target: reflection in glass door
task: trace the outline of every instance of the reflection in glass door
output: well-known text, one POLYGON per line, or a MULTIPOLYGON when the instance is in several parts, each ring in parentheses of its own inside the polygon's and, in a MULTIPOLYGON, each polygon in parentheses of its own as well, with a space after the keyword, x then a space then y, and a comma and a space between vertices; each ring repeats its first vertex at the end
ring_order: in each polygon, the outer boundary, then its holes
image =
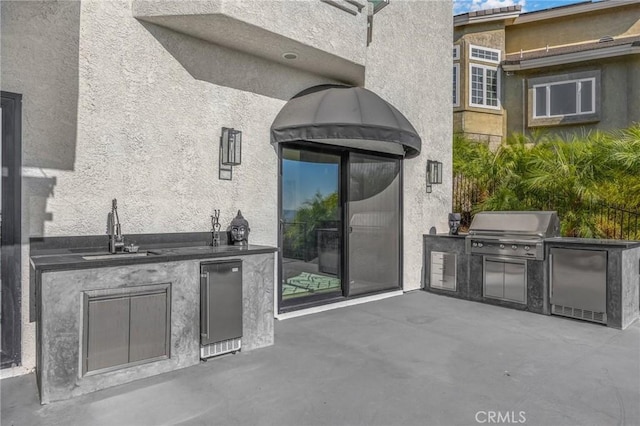
POLYGON ((329 154, 295 148, 282 148, 282 199, 281 204, 282 236, 281 307, 296 305, 319 299, 342 295, 341 251, 342 243, 342 227, 340 202, 340 155, 329 154))
POLYGON ((349 157, 349 177, 347 209, 348 213, 348 296, 371 293, 400 287, 401 182, 400 171, 401 163, 399 159, 351 153, 349 157))

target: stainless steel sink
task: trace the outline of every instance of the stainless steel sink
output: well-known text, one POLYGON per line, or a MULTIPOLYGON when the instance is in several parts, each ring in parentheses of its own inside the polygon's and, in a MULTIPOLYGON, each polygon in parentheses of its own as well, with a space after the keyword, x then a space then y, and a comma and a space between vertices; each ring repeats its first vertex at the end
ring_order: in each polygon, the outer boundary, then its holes
POLYGON ((149 252, 123 253, 109 254, 87 255, 81 257, 85 260, 101 260, 114 259, 133 258, 144 257, 156 254, 155 252, 149 252))

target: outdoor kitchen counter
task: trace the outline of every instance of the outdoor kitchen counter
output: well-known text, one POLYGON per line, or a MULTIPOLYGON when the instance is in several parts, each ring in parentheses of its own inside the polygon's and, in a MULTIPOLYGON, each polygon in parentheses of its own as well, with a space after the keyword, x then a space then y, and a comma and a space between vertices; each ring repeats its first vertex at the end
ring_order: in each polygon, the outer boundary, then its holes
MULTIPOLYGON (((194 243, 178 246, 141 244, 141 250, 157 253, 135 258, 98 259, 86 260, 83 256, 101 254, 92 250, 64 248, 32 250, 31 264, 34 293, 33 319, 37 322, 37 363, 36 373, 42 404, 63 400, 101 389, 198 364, 200 360, 200 303, 201 261, 242 259, 242 352, 272 345, 274 341, 274 277, 276 248, 256 245, 212 247, 194 243), (166 345, 164 355, 140 362, 130 353, 129 360, 113 368, 90 367, 88 363, 96 359, 89 356, 88 342, 102 340, 86 336, 94 330, 112 337, 109 330, 125 321, 134 321, 134 314, 136 319, 151 327, 165 327, 167 339, 151 341, 153 346, 166 345), (131 311, 122 310, 99 317, 101 305, 118 307, 117 301, 131 298, 131 311), (156 307, 166 305, 162 319, 144 319, 151 313, 148 306, 156 307), (96 300, 94 309, 88 306, 89 300, 96 300), (101 318, 101 322, 91 322, 90 318, 101 318), (137 300, 137 307, 135 313, 133 298, 137 300), (111 306, 105 302, 116 301, 111 306)), ((143 333, 142 338, 159 335, 143 333)))
POLYGON ((607 239, 584 238, 564 237, 557 237, 553 238, 548 238, 544 240, 546 244, 568 246, 574 245, 589 246, 606 249, 613 248, 630 249, 640 247, 640 241, 619 240, 607 239))
POLYGON ((469 267, 468 269, 469 257, 465 251, 465 240, 466 234, 455 235, 443 234, 428 234, 423 236, 423 246, 424 260, 422 282, 422 286, 424 290, 465 299, 471 299, 469 285, 469 267), (430 285, 433 277, 434 279, 432 268, 432 252, 450 254, 455 256, 455 267, 454 288, 442 288, 430 285))
POLYGON ((544 240, 545 259, 541 261, 527 259, 527 303, 523 304, 483 297, 482 280, 483 273, 482 256, 467 254, 465 246, 466 235, 459 235, 437 234, 439 235, 423 235, 423 249, 424 257, 422 283, 423 290, 438 294, 550 315, 551 311, 550 298, 550 262, 549 253, 552 248, 563 248, 577 250, 593 250, 606 252, 606 302, 607 326, 624 329, 640 317, 640 241, 611 240, 561 237, 548 238, 544 240), (442 286, 437 283, 432 266, 439 267, 440 263, 444 265, 443 282, 447 282, 447 274, 451 275, 454 285, 442 286), (439 262, 440 252, 453 256, 449 261, 439 262), (452 265, 456 274, 451 273, 452 265), (436 253, 435 262, 432 254, 436 253), (455 263, 451 260, 455 256, 455 263))
POLYGON ((241 256, 276 252, 277 248, 268 246, 254 245, 241 246, 225 245, 216 247, 210 246, 196 245, 192 246, 168 247, 159 247, 151 246, 139 250, 143 252, 148 252, 148 256, 130 257, 126 253, 116 255, 108 259, 84 259, 83 256, 109 255, 107 252, 84 249, 61 249, 34 251, 31 257, 31 264, 36 272, 59 270, 84 269, 152 263, 214 258, 232 256, 241 256))
POLYGON ((547 312, 545 304, 546 266, 544 262, 530 259, 526 259, 527 264, 526 273, 526 298, 525 303, 519 303, 507 300, 485 297, 483 290, 483 256, 466 253, 466 234, 455 235, 443 234, 425 234, 423 238, 424 263, 423 268, 423 290, 438 294, 522 310, 526 310, 537 313, 546 314, 547 312), (452 278, 456 285, 443 288, 438 286, 432 268, 432 264, 439 262, 432 257, 434 251, 437 258, 440 252, 455 256, 455 266, 452 259, 444 266, 446 274, 451 274, 451 269, 455 268, 455 274, 452 278))

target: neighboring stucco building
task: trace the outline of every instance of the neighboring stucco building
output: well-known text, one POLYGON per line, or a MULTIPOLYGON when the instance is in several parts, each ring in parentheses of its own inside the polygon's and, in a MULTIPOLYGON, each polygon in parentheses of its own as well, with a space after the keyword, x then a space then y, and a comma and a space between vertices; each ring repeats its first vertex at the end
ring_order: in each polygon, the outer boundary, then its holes
MULTIPOLYGON (((396 245, 398 278, 391 288, 367 288, 347 294, 347 275, 339 275, 335 301, 386 290, 415 290, 421 286, 422 236, 433 227, 444 233, 451 202, 451 116, 448 101, 451 72, 451 1, 393 1, 369 19, 372 4, 337 1, 341 8, 318 0, 280 1, 161 1, 3 1, 1 7, 2 93, 22 95, 21 200, 22 231, 18 257, 20 282, 15 284, 21 299, 17 326, 21 332, 19 366, 2 370, 3 377, 30 372, 35 366, 35 326, 28 316, 30 301, 29 237, 103 235, 112 198, 117 198, 123 234, 209 232, 214 209, 221 210, 220 221, 225 228, 239 209, 251 224, 251 243, 280 247, 280 255, 274 260, 282 266, 284 227, 278 224, 309 199, 299 199, 295 205, 283 205, 283 194, 307 183, 283 180, 278 171, 288 173, 286 162, 299 166, 309 152, 319 155, 308 162, 336 171, 344 165, 391 163, 396 190, 393 200, 396 230, 375 243, 396 245), (405 160, 402 155, 319 145, 308 150, 303 142, 272 145, 270 129, 277 115, 292 97, 307 88, 325 84, 344 84, 367 88, 395 107, 408 119, 423 142, 419 156, 405 160), (219 141, 223 126, 242 130, 242 164, 233 168, 232 180, 219 179, 219 141), (425 194, 426 160, 443 162, 444 182, 425 194)), ((357 226, 383 225, 390 215, 374 214, 347 217, 343 209, 350 200, 341 196, 338 220, 357 226)), ((371 262, 338 246, 339 262, 371 262)), ((288 276, 275 277, 277 299, 282 303, 288 276)), ((330 182, 337 188, 346 188, 345 171, 330 182)), ((325 274, 339 274, 331 265, 325 265, 325 274)), ((327 247, 335 245, 329 230, 327 247)))
POLYGON ((537 130, 559 133, 599 129, 603 130, 627 127, 640 119, 640 2, 636 0, 586 2, 521 14, 520 5, 461 14, 454 17, 454 132, 463 133, 472 138, 496 144, 512 132, 528 133, 537 130))

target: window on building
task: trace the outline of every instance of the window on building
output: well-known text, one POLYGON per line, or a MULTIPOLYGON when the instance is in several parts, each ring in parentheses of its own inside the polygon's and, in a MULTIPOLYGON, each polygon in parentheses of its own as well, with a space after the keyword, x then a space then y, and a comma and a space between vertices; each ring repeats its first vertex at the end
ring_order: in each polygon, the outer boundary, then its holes
POLYGON ((460 82, 460 65, 456 62, 460 60, 460 45, 453 45, 453 60, 455 61, 453 65, 453 106, 457 108, 460 104, 459 98, 460 98, 459 90, 460 82))
POLYGON ((470 64, 469 95, 469 102, 470 106, 495 109, 500 109, 498 100, 499 88, 499 77, 497 67, 474 64, 470 64))
POLYGON ((501 59, 501 52, 500 50, 484 47, 474 45, 470 45, 470 58, 473 60, 495 63, 498 64, 501 59))
POLYGON ((453 106, 455 107, 459 106, 460 103, 459 98, 459 91, 460 71, 459 73, 460 68, 459 64, 455 63, 453 66, 453 106))
POLYGON ((601 120, 601 70, 591 70, 556 74, 552 74, 529 78, 527 82, 528 92, 528 108, 527 115, 529 127, 541 127, 585 123, 592 123, 601 120))
POLYGON ((589 114, 596 113, 595 101, 595 90, 596 78, 587 78, 583 79, 559 81, 551 83, 534 85, 533 112, 533 118, 558 117, 589 114))

